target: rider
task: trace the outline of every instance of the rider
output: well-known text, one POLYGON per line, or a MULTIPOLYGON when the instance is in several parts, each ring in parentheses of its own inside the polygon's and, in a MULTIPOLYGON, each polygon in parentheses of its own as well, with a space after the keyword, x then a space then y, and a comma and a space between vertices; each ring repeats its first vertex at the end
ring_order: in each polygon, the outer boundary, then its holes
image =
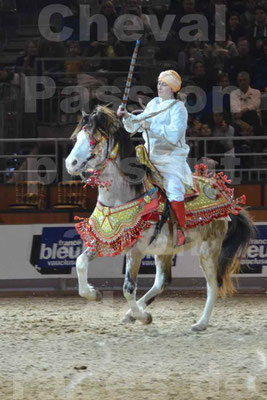
POLYGON ((178 225, 176 246, 184 244, 185 240, 183 228, 185 224, 185 209, 184 204, 185 188, 184 183, 192 187, 192 178, 191 171, 187 162, 187 158, 189 151, 189 147, 185 141, 188 114, 183 101, 176 99, 176 93, 180 90, 182 82, 180 75, 171 69, 160 73, 157 86, 158 96, 152 99, 141 114, 137 115, 130 114, 120 106, 117 111, 117 115, 123 118, 123 123, 126 130, 131 133, 137 130, 143 132, 146 150, 150 149, 149 156, 151 161, 159 171, 163 178, 163 184, 169 201, 176 218, 178 225), (149 139, 149 144, 147 136, 144 132, 146 129, 149 139))

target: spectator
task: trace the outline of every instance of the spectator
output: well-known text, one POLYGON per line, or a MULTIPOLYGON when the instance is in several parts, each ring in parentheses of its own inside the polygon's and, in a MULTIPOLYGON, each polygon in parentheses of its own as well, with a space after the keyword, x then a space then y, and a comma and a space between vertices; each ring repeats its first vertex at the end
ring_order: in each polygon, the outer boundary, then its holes
POLYGON ((182 12, 183 8, 180 0, 171 0, 168 9, 167 14, 172 15, 176 14, 177 15, 179 16, 182 12))
POLYGON ((255 22, 252 26, 249 32, 249 37, 253 37, 254 41, 258 39, 262 39, 267 38, 267 19, 266 8, 263 4, 259 3, 255 8, 255 22))
MULTIPOLYGON (((86 57, 90 57, 98 55, 101 51, 101 46, 103 42, 100 42, 98 36, 98 28, 97 24, 93 23, 90 27, 90 39, 89 46, 87 42, 83 44, 84 51, 83 53, 86 57)), ((104 1, 100 9, 100 13, 106 18, 108 31, 107 36, 113 29, 114 23, 118 16, 112 0, 107 0, 105 1, 104 1)))
POLYGON ((200 30, 194 37, 193 41, 183 46, 183 51, 180 51, 178 55, 178 63, 182 56, 186 60, 185 64, 189 67, 192 72, 193 66, 198 60, 206 65, 211 64, 211 60, 213 47, 206 41, 205 42, 203 34, 200 30))
POLYGON ((13 85, 20 86, 21 81, 21 77, 20 74, 9 71, 5 69, 1 69, 0 72, 0 84, 3 83, 5 83, 13 85))
POLYGON ((205 15, 208 19, 210 22, 210 0, 196 0, 196 8, 198 12, 205 15))
MULTIPOLYGON (((123 41, 120 39, 123 43, 127 50, 127 55, 132 56, 133 51, 135 47, 135 42, 132 38, 132 34, 137 34, 142 37, 141 46, 145 41, 151 34, 151 30, 150 23, 148 15, 144 14, 138 0, 128 0, 123 8, 122 7, 121 16, 126 14, 130 15, 129 19, 124 20, 124 25, 123 30, 125 35, 130 37, 128 41, 126 37, 123 41)), ((117 37, 121 38, 120 34, 121 26, 117 24, 114 28, 114 32, 117 37)))
POLYGON ((230 97, 231 111, 236 121, 240 119, 245 122, 254 127, 254 131, 256 135, 260 135, 262 132, 261 128, 260 115, 260 110, 261 94, 259 90, 250 87, 250 77, 248 73, 243 71, 238 74, 238 83, 239 89, 232 91, 230 97))
POLYGON ((100 9, 100 13, 106 17, 108 25, 108 29, 109 31, 113 28, 115 20, 117 19, 118 15, 115 8, 113 3, 112 0, 107 0, 105 1, 104 1, 100 9))
POLYGON ((247 30, 241 25, 240 20, 240 15, 237 13, 231 13, 228 19, 227 30, 227 35, 228 37, 232 42, 237 43, 238 39, 242 38, 247 36, 247 30))
POLYGON ((79 4, 77 0, 73 0, 70 6, 69 7, 72 13, 72 15, 64 17, 63 16, 62 23, 62 29, 66 27, 67 28, 68 36, 66 37, 63 36, 62 39, 64 41, 68 40, 75 41, 79 41, 80 39, 80 16, 79 18, 80 11, 79 4), (71 31, 71 35, 69 35, 70 30, 71 31))
POLYGON ((187 97, 187 105, 194 109, 197 105, 197 110, 193 115, 200 120, 205 119, 206 115, 207 99, 207 95, 211 92, 213 83, 213 74, 210 72, 208 72, 203 62, 197 61, 193 66, 193 75, 187 83, 187 86, 193 86, 194 90, 189 90, 187 97))
POLYGON ((263 40, 267 38, 267 18, 266 7, 263 5, 257 5, 255 9, 255 21, 254 25, 250 28, 249 33, 250 42, 252 51, 255 58, 260 58, 262 55, 263 50, 262 49, 263 40))
POLYGON ((188 119, 187 137, 209 137, 211 134, 211 130, 207 124, 204 124, 192 115, 189 114, 188 119))
POLYGON ((245 71, 241 71, 238 75, 237 79, 239 88, 231 92, 230 98, 231 108, 231 112, 235 114, 241 114, 241 116, 250 111, 255 111, 259 116, 259 110, 261 98, 260 91, 256 89, 250 88, 250 75, 245 71))
POLYGON ((47 60, 37 61, 37 71, 38 75, 48 75, 52 77, 56 80, 58 79, 57 73, 60 72, 63 74, 64 70, 64 61, 57 60, 53 60, 53 58, 62 58, 66 56, 66 48, 64 42, 57 42, 51 41, 41 36, 39 43, 38 53, 38 57, 43 58, 52 58, 52 60, 47 60))
POLYGON ((241 14, 240 19, 241 25, 249 28, 254 24, 255 20, 255 14, 256 0, 244 0, 245 4, 245 11, 241 14))
MULTIPOLYGON (((150 22, 149 19, 148 15, 144 14, 143 14, 141 5, 140 4, 139 0, 127 0, 124 7, 123 7, 121 15, 122 14, 130 14, 138 17, 142 20, 144 27, 144 32, 146 33, 151 32, 150 22)), ((137 26, 141 25, 138 22, 137 21, 137 26)))
POLYGON ((193 65, 193 75, 192 79, 194 84, 202 89, 207 93, 211 90, 213 83, 213 74, 211 74, 211 71, 208 71, 204 63, 199 61, 196 61, 193 65))
MULTIPOLYGON (((176 8, 175 12, 170 12, 171 14, 175 14, 176 16, 172 26, 172 33, 174 37, 180 38, 183 43, 186 44, 184 38, 180 36, 180 30, 184 28, 189 27, 193 24, 190 22, 181 22, 181 18, 182 18, 187 15, 194 14, 199 14, 198 9, 197 11, 195 0, 181 0, 181 5, 176 8)), ((197 29, 196 32, 194 33, 197 33, 197 29)))
POLYGON ((31 40, 26 43, 25 48, 23 55, 19 56, 16 61, 15 67, 20 69, 20 71, 25 73, 26 75, 30 75, 35 73, 36 71, 35 60, 37 56, 38 52, 38 46, 36 42, 31 40))
POLYGON ((217 70, 220 74, 223 71, 226 61, 231 59, 234 57, 238 56, 238 52, 236 46, 234 42, 230 40, 226 40, 224 41, 218 41, 214 43, 212 54, 212 60, 213 68, 217 70))
POLYGON ((104 57, 108 57, 111 61, 104 59, 100 66, 104 69, 112 71, 127 71, 129 66, 129 60, 125 61, 121 60, 116 61, 116 57, 127 57, 128 53, 127 52, 127 46, 118 40, 111 30, 108 35, 108 41, 101 43, 100 56, 104 57))
POLYGON ((262 92, 267 92, 267 39, 265 39, 263 43, 263 51, 264 53, 262 57, 256 62, 254 78, 254 87, 262 92))
POLYGON ((226 89, 225 88, 230 86, 230 82, 229 77, 227 73, 224 72, 220 74, 218 80, 219 78, 219 86, 223 87, 222 88, 222 89, 226 89))
POLYGON ((234 153, 234 143, 231 138, 233 137, 235 132, 234 128, 230 125, 230 121, 228 115, 222 112, 214 112, 212 115, 212 120, 210 124, 211 132, 211 136, 215 138, 218 137, 222 137, 225 139, 222 139, 210 142, 210 146, 209 153, 234 153))
POLYGON ((180 17, 183 17, 184 15, 195 14, 199 14, 198 9, 196 6, 196 1, 194 0, 182 0, 182 11, 180 17))
POLYGON ((208 95, 207 100, 207 106, 205 110, 207 116, 211 114, 216 110, 224 111, 227 115, 229 120, 230 120, 231 111, 230 110, 230 92, 229 94, 230 84, 229 77, 227 73, 221 73, 215 82, 214 87, 218 87, 216 86, 222 87, 220 91, 216 90, 212 90, 208 95))
POLYGON ((81 102, 83 107, 83 110, 87 113, 91 113, 96 105, 103 103, 97 97, 97 89, 101 87, 104 83, 87 74, 79 74, 77 77, 77 85, 85 89, 85 95, 81 102))
POLYGON ((229 6, 229 9, 230 13, 235 12, 239 14, 243 13, 244 12, 246 8, 244 2, 244 0, 230 0, 232 1, 228 2, 229 6))
POLYGON ((252 76, 253 76, 255 65, 255 61, 250 54, 250 48, 248 40, 245 38, 240 38, 237 43, 237 47, 238 55, 227 60, 226 60, 225 64, 224 71, 228 73, 231 84, 237 85, 237 77, 238 73, 242 71, 246 71, 252 76))
POLYGON ((71 78, 76 78, 77 74, 81 71, 82 61, 80 60, 81 52, 80 43, 76 41, 70 41, 67 43, 68 49, 67 56, 73 59, 65 61, 65 69, 66 77, 71 78))
POLYGON ((1 38, 0 45, 0 50, 5 46, 7 45, 9 40, 13 37, 18 27, 20 18, 16 9, 16 3, 13 1, 7 0, 4 5, 3 2, 4 1, 0 1, 0 34, 1 38), (1 6, 4 6, 3 9, 1 6))
MULTIPOLYGON (((253 147, 256 151, 258 149, 258 145, 255 142, 248 139, 242 140, 235 140, 235 152, 238 153, 245 153, 245 155, 245 156, 240 156, 240 167, 243 168, 251 168, 251 165, 252 161, 249 156, 246 155, 247 153, 251 153, 253 151, 253 147)), ((239 118, 238 113, 237 116, 232 125, 233 125, 235 132, 235 136, 238 137, 246 137, 253 136, 254 133, 253 126, 251 125, 239 118)))
POLYGON ((87 70, 89 66, 95 65, 95 70, 111 70, 120 71, 124 70, 127 71, 129 67, 129 62, 121 60, 116 61, 116 57, 126 57, 131 54, 128 53, 129 49, 126 42, 122 43, 117 39, 112 30, 108 34, 108 41, 99 42, 101 41, 96 42, 88 49, 87 56, 92 58, 97 57, 97 58, 106 57, 110 58, 111 61, 107 60, 100 60, 95 62, 91 59, 85 64, 88 64, 87 70))
MULTIPOLYGON (((211 130, 207 124, 203 124, 200 120, 191 114, 188 114, 188 125, 186 133, 187 138, 204 137, 209 137, 211 134, 211 130)), ((190 156, 199 159, 204 155, 204 147, 203 142, 196 141, 192 141, 188 140, 188 143, 190 147, 190 156)))

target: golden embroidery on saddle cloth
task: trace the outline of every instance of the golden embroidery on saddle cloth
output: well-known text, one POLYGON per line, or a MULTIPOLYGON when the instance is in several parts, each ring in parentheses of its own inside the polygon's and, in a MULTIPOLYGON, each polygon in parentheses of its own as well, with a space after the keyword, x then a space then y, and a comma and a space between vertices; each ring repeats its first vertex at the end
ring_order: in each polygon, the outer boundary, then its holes
POLYGON ((186 228, 193 228, 199 225, 207 224, 216 219, 227 217, 230 214, 238 214, 241 209, 240 205, 245 204, 246 200, 245 195, 235 199, 234 196, 234 190, 226 185, 232 183, 223 172, 217 173, 208 173, 206 164, 195 165, 195 172, 193 175, 194 181, 198 182, 199 195, 185 202, 185 211, 186 209, 185 224, 186 228))
POLYGON ((143 232, 152 225, 148 220, 152 212, 158 209, 159 205, 159 200, 157 194, 158 190, 154 188, 137 199, 117 207, 107 207, 98 202, 91 217, 86 219, 75 217, 81 221, 75 225, 77 230, 80 234, 86 246, 87 246, 100 257, 107 256, 114 256, 119 254, 125 249, 130 247, 139 239, 143 232))
MULTIPOLYGON (((212 220, 226 217, 230 214, 236 214, 242 209, 237 204, 245 204, 245 195, 237 199, 234 199, 233 189, 227 187, 227 184, 231 183, 223 173, 208 173, 208 168, 205 164, 195 165, 195 172, 193 175, 193 188, 185 186, 186 190, 185 199, 185 208, 186 212, 185 219, 185 228, 193 228, 199 225, 203 225, 211 222, 212 220)), ((147 179, 145 181, 146 190, 149 190, 154 184, 163 189, 162 178, 160 174, 150 160, 143 144, 136 147, 136 154, 141 164, 143 164, 147 166, 151 172, 147 179)), ((157 213, 161 213, 164 207, 164 203, 161 202, 157 213)), ((157 220, 158 218, 155 212, 152 220, 157 220)))
MULTIPOLYGON (((149 179, 144 181, 147 192, 138 199, 117 207, 106 207, 98 202, 90 218, 75 218, 81 221, 75 225, 84 242, 98 257, 119 255, 123 250, 131 247, 140 237, 144 231, 150 227, 152 221, 158 221, 164 209, 164 198, 158 190, 153 185, 149 179)), ((233 190, 227 186, 230 182, 223 173, 207 173, 207 166, 200 164, 195 167, 195 172, 193 175, 194 187, 187 192, 185 204, 186 214, 185 226, 187 229, 212 222, 213 220, 226 217, 230 214, 237 214, 241 209, 240 204, 245 204, 245 196, 235 199, 233 195, 233 190)))

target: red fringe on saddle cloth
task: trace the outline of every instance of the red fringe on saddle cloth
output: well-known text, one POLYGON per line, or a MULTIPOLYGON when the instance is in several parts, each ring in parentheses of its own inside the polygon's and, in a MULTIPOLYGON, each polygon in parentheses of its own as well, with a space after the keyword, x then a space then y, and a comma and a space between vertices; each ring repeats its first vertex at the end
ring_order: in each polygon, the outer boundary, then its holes
POLYGON ((234 189, 228 187, 227 184, 231 184, 231 180, 222 172, 216 173, 212 172, 208 173, 208 168, 205 164, 195 165, 195 176, 198 176, 210 179, 213 187, 217 192, 216 198, 224 197, 226 203, 218 205, 219 206, 214 205, 208 208, 202 208, 198 210, 191 211, 190 209, 186 211, 186 228, 194 228, 199 225, 204 225, 209 223, 216 219, 224 218, 231 214, 237 215, 243 208, 239 206, 246 204, 246 196, 244 195, 238 198, 234 199, 234 189))
POLYGON ((105 242, 97 236, 86 218, 75 217, 75 220, 80 220, 80 222, 75 225, 76 229, 80 235, 84 242, 85 246, 89 247, 93 253, 95 252, 98 257, 105 257, 103 256, 111 257, 116 256, 120 254, 125 250, 130 247, 134 245, 137 240, 142 236, 143 232, 151 226, 151 223, 147 220, 149 220, 151 214, 147 214, 140 217, 139 221, 133 227, 125 229, 122 235, 113 240, 105 242))
MULTIPOLYGON (((139 199, 118 207, 108 208, 98 203, 90 219, 75 217, 75 219, 80 221, 75 226, 82 238, 86 246, 99 257, 109 256, 110 257, 118 255, 135 244, 135 243, 150 226, 152 221, 157 221, 160 217, 159 204, 164 203, 164 199, 158 191, 156 199, 149 197, 146 193, 139 199), (104 230, 103 224, 106 218, 110 221, 104 230)), ((200 179, 200 185, 208 185, 213 192, 212 197, 207 197, 202 188, 199 192, 199 196, 187 203, 186 204, 186 217, 185 226, 189 229, 212 222, 213 220, 226 217, 230 214, 238 214, 241 210, 240 204, 245 204, 246 200, 245 194, 234 200, 233 190, 226 185, 232 182, 222 172, 218 173, 208 173, 207 168, 203 163, 195 167, 195 176, 209 179, 200 179), (209 199, 209 203, 204 204, 206 199, 209 199)))

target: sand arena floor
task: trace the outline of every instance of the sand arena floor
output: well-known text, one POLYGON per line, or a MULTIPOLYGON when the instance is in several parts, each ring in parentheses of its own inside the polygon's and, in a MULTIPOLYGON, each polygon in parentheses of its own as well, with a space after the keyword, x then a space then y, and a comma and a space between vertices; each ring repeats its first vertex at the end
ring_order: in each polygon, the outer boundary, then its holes
POLYGON ((218 301, 208 330, 200 333, 190 332, 190 325, 195 322, 202 312, 205 300, 204 296, 198 297, 190 297, 173 294, 159 298, 150 307, 153 317, 153 323, 147 327, 138 322, 133 325, 124 325, 119 322, 127 310, 126 301, 120 296, 113 297, 112 293, 106 293, 102 303, 89 303, 80 297, 59 297, 0 298, 0 316, 1 320, 0 337, 0 400, 7 400, 127 400, 137 399, 162 400, 199 400, 203 399, 218 400, 252 400, 267 399, 267 325, 266 298, 262 296, 239 296, 218 301))

